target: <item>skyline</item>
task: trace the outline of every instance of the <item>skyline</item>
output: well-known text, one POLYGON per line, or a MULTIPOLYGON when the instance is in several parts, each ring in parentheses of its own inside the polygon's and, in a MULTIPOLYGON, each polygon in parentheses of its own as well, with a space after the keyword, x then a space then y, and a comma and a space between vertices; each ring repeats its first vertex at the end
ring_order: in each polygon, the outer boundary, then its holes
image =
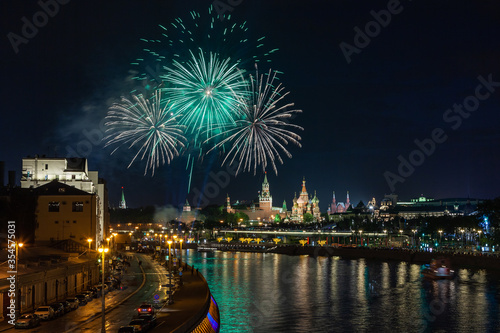
MULTIPOLYGON (((271 67, 282 72, 279 79, 290 93, 285 101, 304 111, 292 120, 305 130, 300 132, 302 148, 291 145, 286 146, 294 156, 278 166, 278 177, 268 168, 268 176, 273 197, 291 201, 294 192, 299 192, 302 178, 306 178, 309 193, 317 192, 323 212, 331 201, 333 190, 341 200, 349 190, 353 204, 393 192, 407 200, 421 194, 432 198, 466 197, 486 199, 498 196, 500 160, 498 156, 500 115, 496 111, 500 105, 498 56, 500 52, 496 38, 500 30, 500 4, 493 1, 459 3, 447 1, 431 5, 406 1, 342 1, 327 4, 319 2, 243 1, 231 10, 233 21, 247 22, 251 38, 266 36, 266 45, 280 50, 272 54, 271 67), (424 161, 405 176, 398 172, 399 156, 407 160, 420 157, 424 161), (386 178, 388 172, 401 177, 392 189, 386 178)), ((136 82, 130 82, 131 63, 143 53, 140 38, 153 37, 158 31, 158 24, 168 25, 177 17, 187 18, 192 10, 205 14, 211 1, 193 1, 189 3, 155 1, 144 5, 134 1, 101 3, 96 1, 81 3, 60 1, 58 7, 24 44, 12 45, 12 33, 25 38, 22 28, 26 21, 33 22, 34 15, 43 10, 37 2, 20 2, 2 1, 2 29, 1 66, 4 74, 0 91, 4 105, 0 133, 2 144, 0 160, 6 160, 6 170, 16 170, 19 179, 22 158, 31 155, 70 157, 76 153, 89 159, 89 169, 98 171, 107 182, 111 203, 118 203, 123 185, 128 203, 135 206, 172 204, 181 206, 187 198, 194 207, 193 197, 211 182, 211 175, 227 170, 218 154, 209 154, 195 164, 190 194, 185 158, 179 158, 155 171, 155 176, 143 176, 145 161, 126 168, 136 150, 110 155, 111 149, 104 148, 102 122, 108 108, 129 92, 136 82)), ((235 198, 257 196, 264 173, 245 173, 232 178, 214 199, 223 202, 227 192, 235 198)))

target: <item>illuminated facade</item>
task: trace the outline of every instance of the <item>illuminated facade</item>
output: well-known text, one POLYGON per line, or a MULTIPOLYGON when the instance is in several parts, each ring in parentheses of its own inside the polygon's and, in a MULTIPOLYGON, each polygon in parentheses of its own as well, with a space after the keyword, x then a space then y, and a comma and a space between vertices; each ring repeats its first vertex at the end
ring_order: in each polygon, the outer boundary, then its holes
POLYGON ((347 193, 346 202, 336 202, 335 191, 333 191, 333 195, 332 202, 329 207, 328 212, 329 214, 344 213, 348 210, 351 205, 350 201, 349 192, 348 190, 347 193))
POLYGON ((106 237, 107 229, 109 225, 108 198, 106 185, 104 180, 98 176, 98 171, 88 171, 88 161, 84 158, 70 158, 48 157, 35 155, 33 158, 29 157, 22 159, 22 167, 21 188, 36 188, 50 183, 55 180, 66 185, 85 192, 96 195, 97 205, 96 214, 98 217, 98 222, 96 226, 96 232, 95 236, 89 236, 95 240, 95 244, 101 244, 106 237))
POLYGON ((50 243, 67 239, 71 239, 82 244, 87 244, 87 239, 95 236, 97 232, 97 223, 100 217, 99 212, 98 197, 96 194, 83 191, 54 180, 47 184, 40 186, 35 190, 37 194, 36 224, 35 231, 35 239, 37 243, 41 243, 45 242, 50 243))
POLYGON ((314 197, 310 201, 307 191, 305 177, 302 182, 302 189, 298 199, 295 194, 293 201, 293 205, 291 213, 289 217, 290 221, 295 222, 303 222, 303 215, 306 213, 312 214, 314 219, 314 220, 318 221, 320 218, 319 201, 315 193, 314 197))

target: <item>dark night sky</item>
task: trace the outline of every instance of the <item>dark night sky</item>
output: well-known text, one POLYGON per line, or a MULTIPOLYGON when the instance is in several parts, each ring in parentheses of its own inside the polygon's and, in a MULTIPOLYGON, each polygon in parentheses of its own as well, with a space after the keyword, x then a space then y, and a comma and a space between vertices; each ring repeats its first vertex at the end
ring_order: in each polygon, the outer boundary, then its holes
MULTIPOLYGON (((384 177, 386 171, 398 173, 399 155, 407 158, 417 147, 413 141, 428 139, 435 128, 442 128, 447 137, 404 182, 395 184, 395 192, 406 200, 421 194, 436 198, 467 197, 491 198, 500 195, 500 160, 498 156, 500 140, 500 87, 481 102, 478 108, 459 124, 454 121, 446 121, 442 118, 453 105, 473 100, 479 76, 500 82, 500 3, 496 1, 401 1, 398 13, 347 63, 339 44, 343 42, 354 45, 355 27, 365 30, 365 25, 374 19, 370 12, 386 9, 392 1, 267 1, 243 0, 232 12, 236 22, 248 21, 250 37, 255 38, 265 35, 267 46, 280 49, 272 58, 272 67, 285 73, 279 77, 291 94, 286 98, 304 112, 291 121, 303 127, 301 148, 289 146, 293 157, 278 167, 278 176, 268 173, 275 205, 280 205, 285 198, 290 208, 293 192, 299 192, 302 178, 306 177, 309 194, 317 190, 321 209, 325 210, 335 189, 338 201, 344 201, 348 189, 353 203, 375 197, 378 201, 391 190, 384 177)), ((211 1, 144 0, 72 1, 60 6, 59 11, 15 52, 7 36, 11 32, 21 36, 24 16, 30 21, 41 8, 37 1, 2 0, 0 4, 1 26, 1 85, 0 160, 6 161, 6 169, 20 172, 22 156, 38 154, 68 156, 68 148, 92 147, 80 156, 89 158, 90 169, 97 170, 108 182, 111 204, 118 204, 121 186, 125 187, 129 206, 179 204, 187 198, 193 203, 194 194, 215 182, 207 174, 220 172, 221 158, 209 155, 195 167, 191 193, 187 193, 187 174, 183 157, 158 170, 154 177, 143 176, 144 164, 140 162, 127 170, 130 151, 109 156, 111 151, 98 141, 85 147, 86 132, 100 133, 99 124, 111 104, 130 91, 128 78, 131 62, 143 54, 140 38, 152 38, 158 31, 158 24, 167 25, 177 17, 187 19, 191 10, 205 14, 211 1)), ((219 194, 213 201, 220 203, 228 192, 232 199, 253 199, 257 194, 264 174, 243 173, 225 184, 210 187, 219 194)))

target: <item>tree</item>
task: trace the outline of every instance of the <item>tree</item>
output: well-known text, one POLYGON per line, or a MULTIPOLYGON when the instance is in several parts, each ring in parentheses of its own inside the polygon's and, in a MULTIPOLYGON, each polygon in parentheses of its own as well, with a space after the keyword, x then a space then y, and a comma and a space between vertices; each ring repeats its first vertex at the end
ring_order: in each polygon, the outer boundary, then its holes
POLYGON ((309 213, 305 213, 303 216, 303 220, 305 223, 309 223, 313 221, 313 215, 309 213))

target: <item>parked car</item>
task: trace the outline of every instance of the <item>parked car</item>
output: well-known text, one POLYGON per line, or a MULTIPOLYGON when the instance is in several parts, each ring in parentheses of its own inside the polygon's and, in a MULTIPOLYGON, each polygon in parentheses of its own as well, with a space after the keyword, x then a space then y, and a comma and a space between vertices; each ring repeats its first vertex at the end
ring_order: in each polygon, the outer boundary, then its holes
POLYGON ((71 311, 72 310, 73 310, 70 304, 65 300, 58 303, 61 303, 64 307, 64 312, 67 313, 71 311))
POLYGON ((87 304, 87 296, 82 294, 79 294, 75 295, 75 298, 78 299, 80 307, 81 306, 83 306, 87 304))
POLYGON ((113 289, 113 282, 109 281, 105 282, 105 289, 107 285, 108 291, 112 291, 113 289))
POLYGON ((54 315, 55 317, 59 317, 63 315, 64 313, 64 306, 62 304, 58 303, 54 303, 49 305, 54 311, 54 315))
POLYGON ((15 328, 32 328, 38 326, 40 323, 40 318, 38 315, 34 314, 24 314, 16 320, 15 324, 15 328))
POLYGON ((88 303, 92 301, 93 301, 94 297, 93 298, 93 293, 90 291, 82 291, 81 294, 85 295, 87 299, 87 301, 88 303))
POLYGON ((99 288, 98 290, 98 288, 94 286, 94 287, 89 288, 89 291, 93 292, 93 296, 94 298, 98 298, 101 297, 101 293, 99 288))
POLYGON ((135 327, 133 326, 123 326, 119 328, 118 333, 136 333, 137 331, 135 327))
POLYGON ((69 298, 65 300, 67 301, 66 302, 70 305, 71 310, 74 310, 78 308, 79 306, 79 300, 76 298, 69 298))
POLYGON ((134 326, 136 328, 137 332, 145 332, 150 328, 148 323, 146 320, 138 318, 139 319, 133 319, 129 324, 130 326, 134 326))
POLYGON ((33 313, 40 317, 41 320, 50 320, 54 318, 55 317, 54 310, 49 306, 41 306, 33 313))
MULTIPOLYGON (((107 294, 109 290, 107 285, 105 283, 104 288, 104 292, 105 296, 107 294)), ((99 290, 100 293, 102 289, 102 285, 99 285, 95 287, 99 290)))

